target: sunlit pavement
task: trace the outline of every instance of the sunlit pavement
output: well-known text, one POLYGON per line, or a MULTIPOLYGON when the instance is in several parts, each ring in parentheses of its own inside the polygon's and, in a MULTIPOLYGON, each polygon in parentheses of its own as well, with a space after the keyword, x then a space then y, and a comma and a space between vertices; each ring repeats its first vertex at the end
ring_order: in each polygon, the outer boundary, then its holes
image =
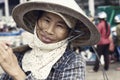
POLYGON ((93 65, 87 65, 86 76, 86 80, 120 80, 120 71, 117 71, 116 68, 119 67, 120 67, 120 63, 112 63, 114 64, 110 64, 110 67, 108 71, 105 71, 108 77, 108 79, 104 79, 103 72, 102 73, 102 68, 101 66, 98 72, 89 72, 89 69, 90 71, 93 67, 93 65))

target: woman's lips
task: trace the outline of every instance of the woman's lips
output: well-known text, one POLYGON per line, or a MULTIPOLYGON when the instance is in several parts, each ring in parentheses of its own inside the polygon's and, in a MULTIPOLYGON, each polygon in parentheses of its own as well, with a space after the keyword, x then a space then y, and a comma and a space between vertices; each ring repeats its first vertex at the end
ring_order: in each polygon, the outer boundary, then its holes
POLYGON ((43 35, 42 34, 41 38, 44 43, 52 43, 53 40, 43 35))

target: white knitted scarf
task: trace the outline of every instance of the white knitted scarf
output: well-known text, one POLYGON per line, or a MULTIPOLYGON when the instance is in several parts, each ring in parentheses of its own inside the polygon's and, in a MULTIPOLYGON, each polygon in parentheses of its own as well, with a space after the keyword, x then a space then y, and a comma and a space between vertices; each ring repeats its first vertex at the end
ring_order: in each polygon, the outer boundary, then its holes
POLYGON ((33 76, 37 79, 41 79, 39 80, 43 79, 42 80, 47 78, 50 72, 52 67, 64 53, 66 49, 67 45, 68 44, 67 39, 63 40, 59 42, 50 44, 46 44, 39 40, 36 34, 36 29, 35 27, 33 38, 29 43, 29 45, 32 49, 31 52, 27 52, 24 56, 22 61, 23 67, 24 70, 27 71, 31 71, 33 76))

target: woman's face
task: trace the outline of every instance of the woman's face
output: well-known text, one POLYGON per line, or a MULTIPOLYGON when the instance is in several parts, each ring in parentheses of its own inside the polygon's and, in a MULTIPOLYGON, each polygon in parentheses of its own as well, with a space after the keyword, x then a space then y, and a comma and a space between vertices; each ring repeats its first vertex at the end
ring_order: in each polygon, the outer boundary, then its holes
POLYGON ((43 14, 38 21, 37 26, 36 30, 37 28, 37 35, 39 39, 43 42, 47 44, 51 43, 55 43, 60 41, 68 37, 68 35, 69 31, 67 26, 63 19, 59 16, 55 14, 47 12, 43 13, 43 14))

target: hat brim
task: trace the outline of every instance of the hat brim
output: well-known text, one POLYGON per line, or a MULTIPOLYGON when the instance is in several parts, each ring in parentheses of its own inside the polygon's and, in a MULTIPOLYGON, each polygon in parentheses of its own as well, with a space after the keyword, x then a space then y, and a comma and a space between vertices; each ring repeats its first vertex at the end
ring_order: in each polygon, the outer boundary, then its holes
MULTIPOLYGON (((73 45, 78 46, 85 46, 94 45, 99 41, 100 37, 99 33, 97 29, 93 23, 92 22, 91 23, 89 19, 79 12, 70 8, 60 5, 48 3, 40 2, 41 3, 37 2, 30 2, 28 3, 21 4, 17 6, 13 9, 13 10, 12 14, 13 18, 19 27, 21 27, 27 31, 31 33, 33 33, 35 24, 36 17, 35 16, 32 12, 32 11, 37 10, 41 10, 45 11, 47 10, 60 13, 65 14, 66 14, 75 18, 79 20, 78 24, 76 25, 76 29, 81 31, 84 32, 84 35, 83 35, 78 38, 74 40, 73 39, 73 43, 72 41, 73 45), (27 20, 25 21, 29 20, 31 24, 28 24, 28 25, 23 21, 27 20), (32 13, 29 13, 30 12, 32 13), (27 14, 28 13, 30 14, 27 14)), ((75 32, 74 34, 76 34, 75 32)))

